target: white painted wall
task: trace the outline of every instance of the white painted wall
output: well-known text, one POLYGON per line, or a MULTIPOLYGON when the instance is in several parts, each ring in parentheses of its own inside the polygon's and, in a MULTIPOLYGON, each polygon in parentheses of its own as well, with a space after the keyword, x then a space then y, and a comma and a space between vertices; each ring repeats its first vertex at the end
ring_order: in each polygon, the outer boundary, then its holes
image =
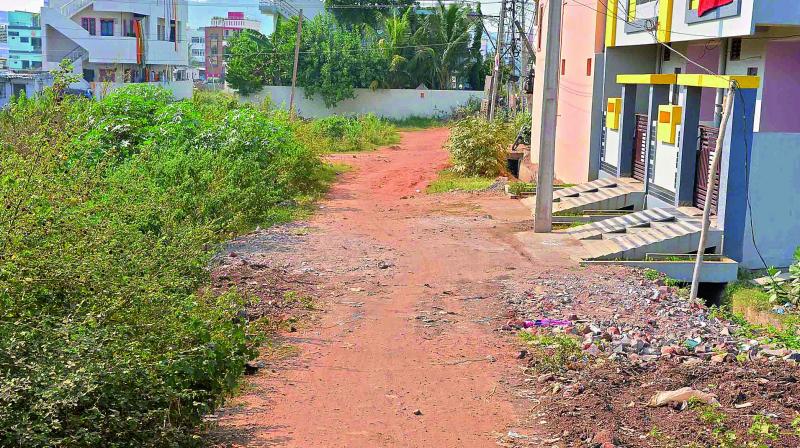
MULTIPOLYGON (((467 104, 471 98, 481 99, 483 91, 447 90, 385 89, 373 91, 369 89, 356 89, 356 98, 342 101, 333 108, 327 109, 321 97, 317 96, 311 99, 306 98, 302 88, 297 88, 295 95, 296 108, 300 116, 312 118, 334 115, 355 115, 371 113, 386 118, 400 119, 413 116, 427 117, 448 116, 457 108, 467 104)), ((291 86, 267 86, 260 93, 240 98, 244 101, 259 103, 263 101, 268 96, 277 107, 288 108, 291 86)))
MULTIPOLYGON (((678 146, 657 140, 656 145, 653 178, 653 183, 670 191, 675 192, 675 187, 677 168, 678 152, 678 146)), ((681 131, 681 126, 677 125, 676 144, 681 131)))
POLYGON ((618 150, 620 137, 619 134, 619 130, 615 130, 606 128, 606 146, 603 161, 618 168, 619 158, 619 154, 618 150))

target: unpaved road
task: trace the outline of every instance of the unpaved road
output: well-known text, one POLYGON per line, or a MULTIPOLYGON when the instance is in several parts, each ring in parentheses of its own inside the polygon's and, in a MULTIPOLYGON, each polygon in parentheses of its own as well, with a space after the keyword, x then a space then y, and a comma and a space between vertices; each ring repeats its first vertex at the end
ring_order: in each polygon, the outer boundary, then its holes
POLYGON ((552 255, 533 260, 524 254, 512 233, 530 227, 529 210, 517 202, 495 194, 456 193, 425 195, 424 188, 448 162, 448 155, 442 146, 448 136, 446 128, 403 133, 400 145, 370 153, 334 156, 334 160, 354 167, 336 184, 311 221, 285 231, 286 238, 277 240, 251 235, 234 243, 239 256, 250 262, 284 266, 288 271, 316 277, 311 293, 323 311, 314 323, 300 322, 296 332, 288 333, 286 342, 299 348, 295 357, 250 377, 249 386, 218 418, 217 437, 221 446, 340 447, 494 447, 498 438, 525 417, 515 404, 511 386, 520 381, 514 340, 495 331, 505 322, 498 294, 500 283, 515 275, 565 263, 566 257, 552 255))

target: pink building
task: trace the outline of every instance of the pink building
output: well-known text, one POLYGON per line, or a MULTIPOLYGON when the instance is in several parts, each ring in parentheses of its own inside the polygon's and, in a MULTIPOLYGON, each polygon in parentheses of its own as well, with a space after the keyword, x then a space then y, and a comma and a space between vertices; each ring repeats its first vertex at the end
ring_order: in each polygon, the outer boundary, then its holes
POLYGON ((206 78, 213 79, 224 80, 225 67, 224 58, 225 47, 228 39, 232 36, 244 29, 248 29, 260 31, 261 27, 261 22, 253 19, 247 19, 243 12, 228 12, 227 18, 217 17, 212 19, 211 25, 205 28, 205 56, 206 78))
MULTIPOLYGON (((605 23, 605 2, 601 0, 585 1, 580 3, 564 0, 562 8, 562 45, 559 71, 560 75, 558 97, 558 121, 556 141, 555 177, 565 182, 577 183, 595 179, 598 171, 599 152, 601 138, 603 74, 605 23), (597 151, 598 156, 591 157, 597 151)), ((536 24, 539 31, 533 41, 537 59, 532 106, 533 119, 531 149, 531 162, 536 163, 538 158, 545 64, 545 47, 547 39, 547 8, 551 5, 561 5, 563 2, 540 2, 536 24)))

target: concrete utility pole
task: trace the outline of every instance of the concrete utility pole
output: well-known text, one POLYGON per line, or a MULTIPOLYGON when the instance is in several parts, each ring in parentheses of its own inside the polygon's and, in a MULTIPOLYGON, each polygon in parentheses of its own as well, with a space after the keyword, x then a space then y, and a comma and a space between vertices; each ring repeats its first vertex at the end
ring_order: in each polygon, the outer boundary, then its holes
POLYGON ((730 88, 728 88, 719 129, 719 132, 715 147, 715 151, 712 159, 706 192, 706 197, 704 202, 702 226, 692 280, 690 296, 690 301, 697 299, 699 287, 699 281, 703 260, 708 231, 710 224, 710 214, 712 206, 712 198, 715 187, 718 172, 721 161, 721 156, 727 125, 729 118, 733 99, 735 92, 732 82, 730 88))
MULTIPOLYGON (((561 35, 562 1, 551 1, 547 4, 547 31, 545 65, 541 127, 539 147, 539 158, 536 201, 534 220, 534 231, 538 233, 549 233, 552 229, 552 215, 555 148, 557 117, 557 103, 561 46, 561 35)), ((536 126, 537 122, 531 125, 536 126)))
POLYGON ((506 0, 502 0, 499 20, 495 58, 495 62, 493 70, 491 90, 490 89, 489 110, 489 120, 493 120, 495 116, 497 106, 498 90, 501 79, 502 54, 504 39, 504 30, 506 10, 506 0))
POLYGON ((294 60, 292 80, 291 88, 289 109, 292 117, 295 115, 294 104, 295 91, 299 60, 299 53, 301 41, 303 18, 303 10, 300 8, 298 18, 298 23, 294 53, 294 60))

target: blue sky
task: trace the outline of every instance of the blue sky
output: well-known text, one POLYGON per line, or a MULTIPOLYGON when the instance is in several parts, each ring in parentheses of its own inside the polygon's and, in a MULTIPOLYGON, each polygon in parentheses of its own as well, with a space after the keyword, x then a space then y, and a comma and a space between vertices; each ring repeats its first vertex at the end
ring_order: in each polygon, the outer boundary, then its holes
MULTIPOLYGON (((262 20, 262 32, 267 33, 271 32, 273 25, 271 18, 260 13, 258 6, 258 0, 190 0, 189 15, 189 25, 193 28, 205 26, 209 24, 211 18, 215 16, 225 16, 228 11, 244 11, 247 17, 262 20)), ((0 0, 0 10, 19 10, 38 11, 43 4, 43 0, 0 0)), ((482 9, 485 13, 496 14, 499 9, 496 0, 487 0, 482 9)), ((322 1, 320 0, 293 0, 293 3, 300 5, 307 4, 313 1, 322 1)), ((494 27, 487 23, 490 28, 494 27)), ((155 1, 153 0, 141 0, 145 1, 155 1)))

